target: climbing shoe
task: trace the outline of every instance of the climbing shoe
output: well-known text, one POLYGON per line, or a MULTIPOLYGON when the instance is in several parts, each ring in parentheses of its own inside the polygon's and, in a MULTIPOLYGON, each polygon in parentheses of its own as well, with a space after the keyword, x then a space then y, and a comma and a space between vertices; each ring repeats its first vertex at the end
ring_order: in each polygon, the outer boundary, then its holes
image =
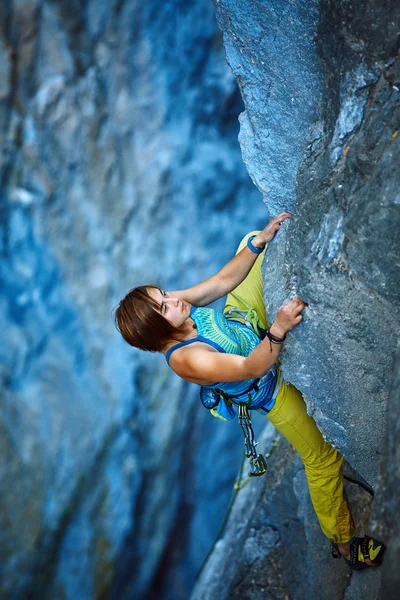
MULTIPOLYGON (((343 557, 350 568, 354 570, 362 570, 368 568, 375 568, 365 562, 368 558, 374 566, 379 566, 382 562, 383 557, 386 547, 383 543, 366 535, 362 538, 355 537, 350 542, 350 558, 343 557)), ((332 555, 334 558, 338 558, 342 557, 336 544, 332 543, 332 555)))

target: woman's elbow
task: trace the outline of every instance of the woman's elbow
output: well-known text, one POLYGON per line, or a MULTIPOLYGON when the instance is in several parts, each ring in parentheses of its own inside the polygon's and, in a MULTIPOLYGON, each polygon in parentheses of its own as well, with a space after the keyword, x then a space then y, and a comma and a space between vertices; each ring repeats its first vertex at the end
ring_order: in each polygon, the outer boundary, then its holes
POLYGON ((244 363, 245 379, 250 379, 261 378, 266 374, 270 367, 267 368, 263 365, 254 364, 254 361, 246 359, 244 363))

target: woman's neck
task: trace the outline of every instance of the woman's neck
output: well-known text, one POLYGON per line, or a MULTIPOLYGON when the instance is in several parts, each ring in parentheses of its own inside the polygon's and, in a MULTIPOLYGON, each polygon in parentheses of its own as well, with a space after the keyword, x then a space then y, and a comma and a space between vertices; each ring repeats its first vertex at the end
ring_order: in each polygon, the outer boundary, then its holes
POLYGON ((197 330, 196 325, 194 321, 191 317, 187 317, 189 318, 184 322, 179 331, 179 338, 175 339, 171 339, 167 342, 162 350, 163 354, 164 354, 173 346, 184 341, 197 337, 197 330))

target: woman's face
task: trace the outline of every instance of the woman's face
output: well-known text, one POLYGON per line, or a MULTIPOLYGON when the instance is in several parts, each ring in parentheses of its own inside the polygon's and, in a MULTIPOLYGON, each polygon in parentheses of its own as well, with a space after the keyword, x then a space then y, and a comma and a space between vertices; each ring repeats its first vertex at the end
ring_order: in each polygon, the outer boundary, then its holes
POLYGON ((148 288, 148 294, 162 306, 159 311, 174 327, 179 328, 187 319, 190 315, 190 310, 191 306, 175 296, 171 292, 167 292, 154 288, 148 288))

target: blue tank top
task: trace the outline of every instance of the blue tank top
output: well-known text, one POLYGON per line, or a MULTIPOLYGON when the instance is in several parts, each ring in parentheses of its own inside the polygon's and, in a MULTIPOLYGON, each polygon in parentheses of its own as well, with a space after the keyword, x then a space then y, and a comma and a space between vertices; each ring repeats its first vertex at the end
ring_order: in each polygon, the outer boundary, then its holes
MULTIPOLYGON (((220 352, 243 356, 247 356, 254 350, 261 340, 251 327, 214 309, 192 307, 190 314, 196 325, 198 336, 172 346, 166 353, 166 359, 168 364, 172 353, 179 348, 195 342, 204 342, 213 347, 220 352)), ((247 392, 257 380, 253 379, 230 382, 216 382, 207 386, 201 386, 207 388, 215 388, 223 391, 227 394, 234 397, 235 402, 246 402, 251 409, 262 408, 269 412, 275 402, 275 396, 274 392, 277 381, 277 368, 273 367, 257 382, 257 388, 247 392)))

